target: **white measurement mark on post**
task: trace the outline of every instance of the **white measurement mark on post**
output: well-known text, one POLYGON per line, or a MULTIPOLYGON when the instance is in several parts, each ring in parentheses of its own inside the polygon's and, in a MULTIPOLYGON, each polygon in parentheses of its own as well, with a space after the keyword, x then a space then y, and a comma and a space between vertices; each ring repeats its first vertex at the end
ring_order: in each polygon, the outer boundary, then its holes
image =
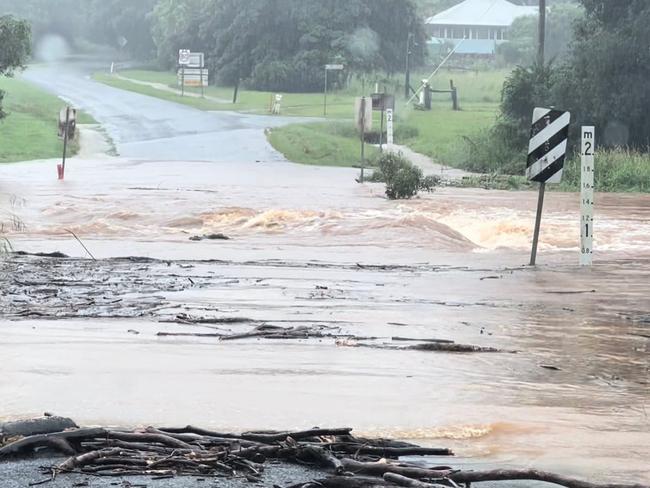
POLYGON ((387 144, 391 146, 394 142, 393 131, 394 124, 393 117, 393 109, 387 109, 386 111, 387 127, 387 144))
POLYGON ((594 180, 595 160, 594 156, 595 150, 595 128, 592 126, 583 126, 581 132, 582 136, 581 155, 581 251, 580 264, 584 266, 588 266, 592 264, 593 256, 594 193, 594 180))

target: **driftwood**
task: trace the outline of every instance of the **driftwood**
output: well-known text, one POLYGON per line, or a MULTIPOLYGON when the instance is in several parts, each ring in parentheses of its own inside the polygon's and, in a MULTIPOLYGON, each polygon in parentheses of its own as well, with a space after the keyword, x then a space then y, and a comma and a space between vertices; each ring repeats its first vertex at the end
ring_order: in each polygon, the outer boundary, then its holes
MULTIPOLYGON (((460 353, 476 353, 505 352, 496 348, 456 343, 452 340, 438 339, 421 339, 395 336, 383 339, 395 342, 416 342, 416 344, 401 346, 384 343, 380 344, 357 341, 377 341, 383 338, 371 336, 357 336, 350 334, 335 333, 327 331, 328 327, 322 325, 285 327, 266 324, 261 324, 247 332, 230 334, 214 332, 213 333, 199 332, 157 332, 158 337, 183 337, 216 338, 224 342, 255 338, 271 340, 276 339, 290 340, 321 339, 326 338, 335 339, 337 345, 342 346, 397 350, 460 353)), ((196 324, 225 323, 224 319, 197 319, 187 323, 196 324)), ((244 320, 248 319, 235 319, 236 321, 244 320)))
POLYGON ((499 470, 477 471, 462 471, 451 474, 448 478, 455 482, 460 483, 467 483, 491 481, 530 480, 547 482, 571 488, 649 488, 650 485, 636 484, 615 484, 611 483, 601 484, 588 482, 574 478, 538 470, 532 469, 526 470, 499 470))
POLYGON ((64 430, 78 427, 72 419, 68 418, 48 415, 43 417, 32 419, 12 422, 0 423, 0 438, 9 438, 17 436, 31 436, 41 434, 46 434, 60 432, 64 430))
POLYGON ((317 428, 300 431, 266 431, 237 434, 216 432, 190 426, 180 428, 150 428, 133 431, 102 429, 73 429, 55 433, 39 434, 20 439, 0 448, 0 457, 23 455, 40 448, 50 448, 69 456, 66 460, 43 470, 51 477, 36 483, 43 484, 67 473, 104 477, 149 476, 154 480, 178 476, 215 477, 234 476, 243 477, 253 482, 261 481, 266 461, 271 460, 308 464, 319 467, 333 476, 295 485, 289 488, 382 488, 390 487, 421 488, 439 488, 486 481, 534 480, 557 484, 569 488, 650 488, 640 484, 598 484, 543 471, 519 470, 464 471, 445 466, 424 466, 386 459, 392 457, 420 455, 452 456, 451 450, 440 448, 424 448, 408 443, 383 439, 371 439, 355 437, 349 428, 317 428))
POLYGON ((388 472, 383 475, 383 479, 386 481, 399 486, 410 488, 449 488, 447 485, 441 484, 428 483, 424 482, 397 474, 388 472))
POLYGON ((452 472, 449 469, 439 470, 405 465, 393 464, 385 462, 362 462, 351 459, 345 458, 342 461, 344 468, 351 473, 369 475, 382 477, 386 473, 394 473, 413 478, 442 479, 448 476, 452 472))
POLYGON ((32 451, 37 448, 42 447, 47 447, 52 448, 66 454, 70 454, 71 445, 70 441, 87 438, 91 438, 106 435, 107 431, 102 428, 91 428, 89 429, 80 429, 48 434, 40 434, 23 438, 0 448, 0 458, 21 454, 27 451, 32 451))

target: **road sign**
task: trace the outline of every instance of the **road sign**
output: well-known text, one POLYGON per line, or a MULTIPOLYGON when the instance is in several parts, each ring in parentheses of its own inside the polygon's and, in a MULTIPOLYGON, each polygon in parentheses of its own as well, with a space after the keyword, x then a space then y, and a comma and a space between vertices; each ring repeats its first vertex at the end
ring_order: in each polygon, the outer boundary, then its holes
POLYGON ((178 72, 178 85, 181 86, 200 87, 201 86, 208 87, 209 69, 193 68, 181 68, 178 72))
POLYGON ((386 111, 387 129, 387 144, 391 146, 394 142, 394 133, 393 135, 394 124, 393 117, 394 119, 393 109, 389 107, 386 111))
POLYGON ((178 64, 182 66, 187 66, 190 64, 190 60, 191 50, 181 49, 179 52, 178 64))
POLYGON ((583 126, 581 132, 582 136, 581 153, 581 251, 580 264, 584 266, 588 266, 592 264, 593 257, 594 193, 594 172, 595 168, 594 164, 595 130, 594 126, 583 126))
POLYGON ((540 184, 531 255, 530 265, 535 266, 541 223, 546 183, 557 183, 561 181, 567 146, 571 113, 552 109, 542 108, 535 108, 533 114, 531 133, 528 153, 526 174, 529 180, 539 182, 540 184))
POLYGON ((567 112, 544 108, 534 108, 533 120, 529 145, 526 175, 529 180, 541 183, 560 183, 562 176, 565 159, 571 114, 567 112))
POLYGON ((371 95, 372 101, 372 109, 376 111, 384 111, 388 109, 394 109, 394 96, 383 93, 374 93, 371 95))
POLYGON ((191 52, 189 55, 189 59, 187 67, 192 68, 204 68, 205 64, 204 57, 205 59, 204 53, 200 52, 191 52))
POLYGON ((334 70, 339 71, 344 69, 344 65, 340 64, 329 64, 325 66, 326 71, 327 70, 334 70))

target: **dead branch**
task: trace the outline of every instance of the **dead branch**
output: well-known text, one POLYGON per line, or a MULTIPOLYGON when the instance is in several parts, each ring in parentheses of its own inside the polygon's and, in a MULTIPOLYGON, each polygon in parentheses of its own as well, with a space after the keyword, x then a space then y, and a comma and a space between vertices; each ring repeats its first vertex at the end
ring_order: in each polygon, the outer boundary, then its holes
POLYGON ((543 471, 533 469, 521 470, 499 470, 477 471, 462 471, 451 474, 448 478, 455 482, 460 483, 465 483, 493 481, 528 480, 541 481, 559 485, 569 488, 650 488, 650 485, 636 484, 618 484, 608 483, 604 484, 594 483, 543 471))
POLYGON ((440 484, 427 483, 417 480, 403 476, 398 474, 389 472, 383 475, 383 479, 388 482, 401 486, 411 488, 450 488, 446 485, 440 484))
POLYGON ((81 429, 62 432, 49 434, 40 434, 23 438, 7 445, 0 449, 0 458, 8 456, 20 454, 29 450, 33 450, 39 447, 50 447, 69 456, 71 448, 69 441, 76 440, 87 439, 104 435, 108 432, 102 428, 91 428, 89 429, 81 429), (65 439, 66 443, 58 442, 65 439))
POLYGON ((440 479, 448 476, 452 472, 449 470, 439 470, 403 465, 393 464, 385 462, 361 462, 347 458, 341 460, 345 470, 355 474, 361 474, 381 477, 386 473, 395 473, 404 476, 418 479, 422 478, 435 479, 440 479))

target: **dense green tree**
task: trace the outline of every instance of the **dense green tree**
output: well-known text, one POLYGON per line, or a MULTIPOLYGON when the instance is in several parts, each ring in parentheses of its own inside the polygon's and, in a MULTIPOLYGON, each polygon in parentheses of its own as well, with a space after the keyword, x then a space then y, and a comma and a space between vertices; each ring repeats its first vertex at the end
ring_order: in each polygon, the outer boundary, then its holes
POLYGON ((535 105, 553 106, 573 112, 574 129, 583 125, 595 125, 600 135, 599 142, 611 146, 622 145, 644 150, 650 148, 650 92, 647 88, 647 81, 650 77, 650 2, 643 0, 622 0, 615 2, 604 0, 582 0, 586 14, 577 21, 569 55, 564 62, 551 66, 516 70, 506 82, 503 93, 502 116, 495 133, 502 132, 504 144, 520 148, 524 146, 527 122, 535 105))
POLYGON ((62 37, 71 44, 79 37, 84 19, 84 0, 0 0, 0 13, 13 15, 18 18, 24 19, 30 22, 33 37, 36 42, 45 35, 57 35, 62 37))
POLYGON ((151 26, 152 12, 157 0, 86 0, 83 5, 85 16, 85 37, 93 42, 110 46, 121 49, 134 58, 148 60, 154 56, 156 48, 152 37, 151 26))
MULTIPOLYGON (((18 20, 11 16, 0 16, 0 51, 0 76, 9 76, 13 74, 14 70, 23 66, 31 52, 31 29, 28 22, 22 20, 18 20)), ((2 111, 2 101, 4 97, 4 92, 0 90, 0 120, 7 115, 2 111)))
MULTIPOLYGON (((545 46, 545 51, 547 59, 561 60, 569 54, 574 32, 574 24, 583 14, 583 10, 578 4, 568 3, 560 3, 549 8, 547 15, 545 46)), ((538 18, 534 16, 525 16, 515 20, 508 33, 509 42, 501 44, 498 49, 499 53, 508 64, 515 64, 527 65, 536 57, 538 37, 538 18)))
MULTIPOLYGON (((424 29, 414 4, 409 0, 161 0, 154 11, 154 36, 158 49, 158 58, 168 66, 173 64, 179 47, 206 51, 209 65, 222 81, 232 83, 242 79, 253 87, 261 89, 292 91, 319 90, 323 82, 323 65, 332 62, 341 62, 352 72, 384 71, 390 73, 403 69, 407 33, 412 32, 419 41, 418 46, 424 46, 424 29)), ((414 55, 414 61, 423 60, 423 51, 421 47, 414 55)))

